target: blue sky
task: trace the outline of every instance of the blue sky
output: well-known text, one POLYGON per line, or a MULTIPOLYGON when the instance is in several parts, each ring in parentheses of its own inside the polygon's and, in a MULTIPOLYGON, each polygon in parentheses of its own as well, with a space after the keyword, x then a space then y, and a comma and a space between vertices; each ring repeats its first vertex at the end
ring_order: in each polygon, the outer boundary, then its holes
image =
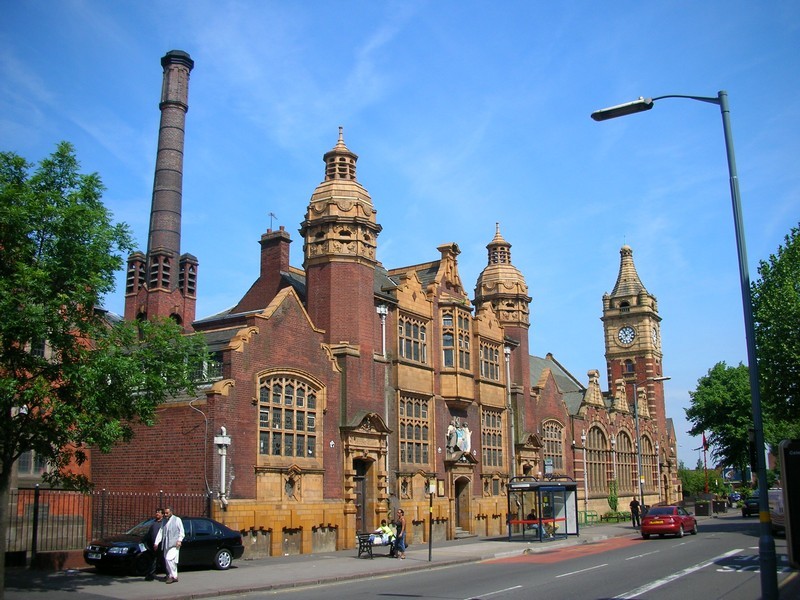
MULTIPOLYGON (((540 356, 550 352, 583 383, 590 368, 605 372, 601 296, 615 285, 621 245, 630 244, 643 285, 659 299, 668 413, 675 420, 681 460, 694 467, 700 440, 687 436, 684 409, 699 377, 717 362, 746 362, 740 288, 723 134, 718 106, 685 100, 663 100, 647 113, 597 124, 589 118, 591 111, 638 98, 670 94, 714 96, 724 88, 729 94, 751 276, 800 219, 800 64, 800 5, 796 2, 528 2, 428 1, 389 2, 105 1, 5 1, 0 11, 0 147, 38 162, 63 139, 74 143, 84 172, 99 172, 107 188, 104 199, 117 219, 130 225, 145 250, 159 117, 160 57, 173 48, 188 51, 194 60, 187 119, 182 250, 200 259, 198 316, 206 316, 235 304, 259 273, 259 237, 270 225, 269 212, 293 235, 292 265, 302 264, 302 243, 297 232, 312 191, 323 178, 322 155, 334 145, 341 124, 348 147, 359 155, 358 178, 371 194, 382 226, 377 257, 389 268, 437 259, 437 245, 458 242, 460 275, 469 291, 487 262, 486 248, 497 223, 512 246, 512 261, 526 277, 532 299, 531 352, 540 356)), ((105 302, 110 310, 123 312, 122 273, 117 291, 105 302)))

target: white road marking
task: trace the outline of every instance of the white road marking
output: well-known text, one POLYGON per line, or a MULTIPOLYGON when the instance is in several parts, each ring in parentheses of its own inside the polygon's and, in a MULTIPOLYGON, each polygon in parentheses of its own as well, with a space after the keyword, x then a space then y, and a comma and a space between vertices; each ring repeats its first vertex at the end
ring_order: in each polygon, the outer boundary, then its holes
POLYGON ((629 560, 636 559, 650 555, 659 553, 660 551, 661 550, 656 550, 654 551, 637 555, 627 558, 624 560, 629 560))
POLYGON ((494 595, 522 588, 522 586, 520 585, 515 586, 492 592, 482 594, 478 597, 471 596, 465 600, 480 600, 481 598, 485 598, 494 595))
POLYGON ((612 600, 631 600, 647 592, 662 586, 675 580, 712 565, 718 560, 732 556, 743 550, 741 549, 735 549, 713 558, 708 561, 687 568, 661 579, 652 582, 646 585, 617 596, 612 600))
POLYGON ((569 576, 604 567, 609 565, 606 562, 605 564, 597 565, 589 568, 557 575, 556 578, 560 578, 562 577, 569 576))

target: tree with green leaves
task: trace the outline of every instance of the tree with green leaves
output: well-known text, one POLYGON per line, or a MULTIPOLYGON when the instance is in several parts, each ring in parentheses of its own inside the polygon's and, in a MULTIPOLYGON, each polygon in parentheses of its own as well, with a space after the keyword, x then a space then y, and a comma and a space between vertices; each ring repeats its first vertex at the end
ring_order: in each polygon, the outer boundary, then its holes
POLYGON ((785 438, 800 436, 800 347, 800 228, 796 227, 785 238, 785 242, 767 261, 760 261, 758 269, 760 277, 751 287, 756 344, 759 368, 761 398, 765 419, 765 437, 767 437, 767 428, 771 427, 769 443, 774 444, 785 438))
POLYGON ((687 420, 692 424, 689 434, 696 436, 705 435, 711 454, 712 461, 744 469, 749 462, 749 442, 748 429, 752 427, 752 410, 748 368, 741 363, 735 367, 730 367, 724 362, 720 362, 710 369, 707 374, 698 380, 697 388, 689 393, 692 405, 686 409, 687 420))
MULTIPOLYGON (((186 336, 174 321, 124 323, 100 309, 104 296, 114 289, 114 273, 124 265, 123 254, 131 251, 131 239, 127 226, 115 223, 101 200, 103 186, 98 174, 82 174, 71 144, 60 143, 54 153, 34 166, 12 152, 0 152, 0 375, 0 556, 5 555, 9 485, 14 464, 23 453, 32 451, 51 466, 46 476, 49 483, 86 488, 89 480, 71 470, 71 466, 83 464, 89 447, 108 452, 116 442, 130 439, 134 422, 153 424, 157 405, 184 390, 194 391, 192 378, 206 357, 206 347, 200 336, 186 336)), ((0 560, 0 598, 3 590, 4 568, 0 560)))

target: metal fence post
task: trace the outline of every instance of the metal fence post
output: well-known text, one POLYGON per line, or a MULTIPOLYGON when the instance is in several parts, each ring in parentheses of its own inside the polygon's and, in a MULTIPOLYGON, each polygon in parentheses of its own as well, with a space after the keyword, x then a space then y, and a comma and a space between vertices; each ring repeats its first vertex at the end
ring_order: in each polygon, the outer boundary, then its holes
POLYGON ((39 484, 36 484, 34 490, 33 516, 31 550, 31 566, 34 564, 37 552, 39 510, 39 501, 40 489, 39 484))

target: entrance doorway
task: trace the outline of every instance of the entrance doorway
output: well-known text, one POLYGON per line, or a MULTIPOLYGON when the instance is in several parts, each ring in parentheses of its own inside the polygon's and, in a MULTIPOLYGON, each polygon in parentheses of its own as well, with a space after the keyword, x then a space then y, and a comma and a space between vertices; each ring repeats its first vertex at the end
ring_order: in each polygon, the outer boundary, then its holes
POLYGON ((459 478, 454 482, 455 518, 456 526, 467 531, 471 531, 470 498, 470 481, 466 478, 459 478))
POLYGON ((354 486, 356 513, 356 531, 361 532, 374 530, 375 528, 368 516, 367 506, 371 504, 370 486, 368 482, 371 463, 369 461, 358 459, 354 459, 353 464, 353 468, 355 472, 354 481, 354 486))

